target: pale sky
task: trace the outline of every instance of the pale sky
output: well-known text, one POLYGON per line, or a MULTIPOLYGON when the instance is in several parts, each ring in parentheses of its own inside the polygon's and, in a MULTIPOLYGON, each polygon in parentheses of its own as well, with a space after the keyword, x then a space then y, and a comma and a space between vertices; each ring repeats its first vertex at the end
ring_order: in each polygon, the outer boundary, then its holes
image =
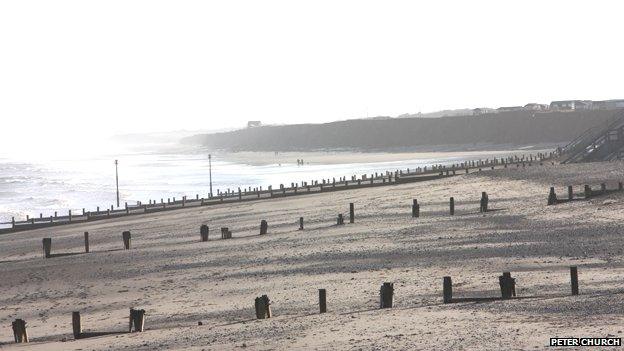
POLYGON ((74 137, 81 136, 83 141, 114 133, 190 129, 218 129, 242 126, 249 120, 260 120, 267 124, 317 122, 369 116, 424 112, 457 108, 516 105, 562 99, 601 99, 624 98, 622 27, 623 1, 292 1, 43 1, 5 0, 0 2, 0 96, 1 148, 6 152, 70 146, 74 137))

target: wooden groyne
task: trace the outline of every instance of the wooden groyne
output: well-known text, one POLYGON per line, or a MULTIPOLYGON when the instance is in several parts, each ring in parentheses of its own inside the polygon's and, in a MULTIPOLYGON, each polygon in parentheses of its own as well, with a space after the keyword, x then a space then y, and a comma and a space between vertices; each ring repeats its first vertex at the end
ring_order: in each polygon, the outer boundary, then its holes
POLYGON ((552 152, 510 157, 468 161, 449 165, 437 165, 389 171, 378 173, 358 175, 352 175, 350 179, 346 177, 307 181, 303 181, 287 185, 281 184, 278 189, 258 187, 231 189, 224 191, 217 190, 217 195, 202 197, 197 193, 193 199, 183 195, 182 199, 171 198, 156 200, 149 200, 147 204, 140 202, 133 204, 125 203, 124 208, 116 209, 112 206, 105 209, 99 207, 94 211, 86 211, 84 207, 80 213, 74 213, 70 209, 67 215, 59 215, 56 211, 53 216, 44 217, 41 213, 38 218, 27 216, 25 220, 17 220, 13 218, 11 222, 0 223, 11 227, 0 229, 0 234, 68 224, 86 222, 135 215, 203 206, 210 206, 249 201, 254 201, 294 196, 381 186, 386 186, 439 179, 452 176, 496 169, 525 167, 543 164, 551 160, 555 154, 552 152))

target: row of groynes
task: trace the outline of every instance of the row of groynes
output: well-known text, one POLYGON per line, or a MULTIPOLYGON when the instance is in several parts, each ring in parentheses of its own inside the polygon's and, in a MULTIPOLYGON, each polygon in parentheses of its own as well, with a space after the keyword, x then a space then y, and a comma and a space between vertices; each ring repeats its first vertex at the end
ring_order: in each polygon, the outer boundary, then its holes
POLYGON ((293 182, 288 186, 281 183, 279 189, 275 189, 271 186, 263 187, 218 190, 216 196, 201 197, 197 193, 193 199, 186 196, 180 198, 160 198, 160 201, 150 199, 147 204, 140 202, 131 205, 126 202, 123 209, 115 209, 113 205, 105 208, 97 207, 95 211, 88 211, 84 208, 78 213, 68 210, 67 215, 60 215, 56 210, 52 216, 44 217, 41 212, 38 217, 27 215, 25 220, 16 220, 14 216, 10 222, 0 224, 10 224, 9 228, 0 229, 0 233, 20 231, 74 223, 93 221, 135 215, 202 206, 219 205, 245 201, 255 201, 276 198, 355 189, 380 186, 388 186, 406 183, 432 180, 462 174, 512 167, 520 168, 537 164, 542 165, 556 154, 551 152, 501 158, 468 161, 449 165, 435 165, 402 170, 387 171, 383 173, 352 175, 350 179, 346 177, 307 181, 293 182))

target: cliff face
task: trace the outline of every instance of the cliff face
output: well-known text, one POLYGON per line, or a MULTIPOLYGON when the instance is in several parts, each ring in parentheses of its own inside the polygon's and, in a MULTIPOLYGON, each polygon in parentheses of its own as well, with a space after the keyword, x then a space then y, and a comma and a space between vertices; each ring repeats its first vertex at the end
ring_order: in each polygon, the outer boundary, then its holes
POLYGON ((365 150, 378 150, 427 146, 459 144, 511 144, 524 145, 538 143, 565 143, 590 128, 605 125, 618 111, 586 111, 535 113, 527 111, 519 111, 479 116, 447 117, 426 119, 422 118, 409 118, 376 120, 368 119, 341 121, 322 124, 306 124, 258 127, 222 133, 198 135, 183 139, 185 143, 201 145, 211 148, 244 151, 275 151, 347 148, 365 150))

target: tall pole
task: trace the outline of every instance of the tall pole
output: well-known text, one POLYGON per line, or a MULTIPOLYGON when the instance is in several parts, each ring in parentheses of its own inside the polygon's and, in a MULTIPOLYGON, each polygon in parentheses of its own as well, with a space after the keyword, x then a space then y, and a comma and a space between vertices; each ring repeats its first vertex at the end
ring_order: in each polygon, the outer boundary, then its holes
POLYGON ((212 197, 213 196, 212 185, 211 166, 211 154, 209 154, 209 179, 210 193, 210 197, 212 197))
POLYGON ((116 181, 116 189, 117 207, 121 206, 120 205, 119 194, 119 189, 118 172, 118 160, 115 160, 116 181))

